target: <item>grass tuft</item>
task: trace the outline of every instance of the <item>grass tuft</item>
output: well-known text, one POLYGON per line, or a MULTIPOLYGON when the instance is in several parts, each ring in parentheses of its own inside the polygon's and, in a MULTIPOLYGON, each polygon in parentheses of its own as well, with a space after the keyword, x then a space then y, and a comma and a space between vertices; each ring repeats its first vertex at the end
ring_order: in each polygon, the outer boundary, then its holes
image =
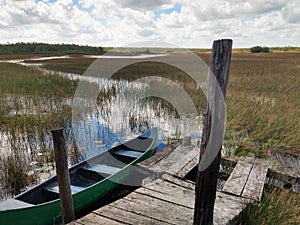
POLYGON ((289 191, 285 190, 274 189, 266 192, 261 203, 258 203, 247 206, 243 215, 242 221, 242 225, 296 225, 300 224, 300 193, 293 193, 289 191))

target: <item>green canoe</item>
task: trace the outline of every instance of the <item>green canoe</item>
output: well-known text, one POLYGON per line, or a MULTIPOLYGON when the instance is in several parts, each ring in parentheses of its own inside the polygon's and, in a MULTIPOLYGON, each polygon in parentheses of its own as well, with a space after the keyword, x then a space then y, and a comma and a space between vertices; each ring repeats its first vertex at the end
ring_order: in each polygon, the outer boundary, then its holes
MULTIPOLYGON (((69 169, 70 173, 71 188, 75 213, 79 212, 97 201, 113 189, 123 182, 126 177, 131 173, 135 164, 148 158, 153 155, 156 147, 157 129, 154 128, 147 131, 142 135, 121 145, 115 147, 107 151, 74 166, 69 169)), ((61 221, 61 211, 57 177, 53 177, 45 182, 11 199, 0 204, 0 225, 52 225, 61 221)))

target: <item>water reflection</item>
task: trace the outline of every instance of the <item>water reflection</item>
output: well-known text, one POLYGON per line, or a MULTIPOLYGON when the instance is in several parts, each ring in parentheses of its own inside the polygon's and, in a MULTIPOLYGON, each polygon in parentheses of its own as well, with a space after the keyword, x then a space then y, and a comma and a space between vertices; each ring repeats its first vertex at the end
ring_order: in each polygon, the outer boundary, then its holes
MULTIPOLYGON (((21 64, 25 66, 32 66, 41 71, 46 75, 57 74, 68 78, 72 80, 80 80, 88 83, 97 85, 100 93, 98 98, 97 107, 94 111, 89 111, 89 114, 81 115, 81 119, 71 126, 70 124, 66 124, 66 134, 69 145, 76 141, 83 158, 92 156, 96 152, 100 152, 110 147, 114 144, 121 143, 138 135, 140 131, 145 130, 145 124, 149 127, 159 127, 160 142, 165 142, 169 139, 179 139, 186 135, 193 135, 193 143, 199 142, 200 126, 200 118, 196 115, 184 115, 180 119, 174 110, 159 101, 151 99, 146 99, 142 102, 138 96, 140 96, 147 91, 148 85, 144 83, 135 82, 130 84, 130 90, 125 96, 123 91, 125 87, 129 87, 129 82, 125 80, 109 80, 96 77, 86 76, 70 73, 58 72, 45 69, 40 67, 41 63, 37 64, 31 63, 24 63, 24 60, 11 60, 6 62, 21 64), (132 117, 137 125, 134 129, 130 123, 132 117), (73 138, 75 132, 77 137, 81 137, 77 141, 73 138), (124 95, 122 96, 117 99, 116 96, 120 93, 124 95)), ((19 98, 17 104, 11 96, 7 96, 7 101, 11 110, 9 113, 12 117, 17 114, 37 114, 43 111, 55 110, 64 105, 72 105, 72 99, 66 99, 62 102, 54 102, 48 99, 30 99, 24 96, 19 98), (33 102, 39 101, 39 108, 35 109, 33 102)), ((40 145, 47 149, 51 149, 51 139, 47 133, 42 139, 42 136, 38 131, 29 135, 21 131, 18 133, 23 137, 24 149, 29 149, 30 154, 42 151, 40 145)), ((2 138, 2 146, 6 146, 1 152, 10 152, 11 148, 11 142, 6 138, 2 138)), ((85 106, 90 104, 83 99, 80 105, 85 106)), ((3 132, 5 136, 11 136, 11 134, 3 132)), ((48 59, 50 58, 39 58, 35 60, 48 59)), ((62 58, 66 58, 70 56, 63 56, 62 58)), ((147 57, 147 55, 143 55, 142 57, 147 57)))
MULTIPOLYGON (((200 119, 197 115, 187 114, 180 117, 171 105, 160 99, 147 98, 141 100, 140 97, 146 92, 149 87, 147 84, 135 82, 130 87, 130 91, 125 93, 123 89, 128 87, 128 81, 103 80, 99 78, 93 78, 96 80, 88 80, 88 82, 92 82, 97 84, 102 96, 108 96, 108 98, 98 98, 96 109, 91 108, 88 112, 84 108, 94 104, 94 102, 89 102, 89 99, 76 99, 78 105, 83 106, 82 115, 76 116, 75 124, 73 119, 74 132, 76 137, 83 137, 81 131, 82 121, 85 121, 84 124, 92 127, 85 131, 87 135, 92 130, 101 130, 105 129, 105 134, 98 131, 98 136, 92 134, 88 135, 88 143, 85 143, 86 147, 88 144, 91 152, 95 151, 98 152, 95 148, 91 146, 91 143, 99 143, 99 141, 107 147, 111 147, 113 143, 121 143, 133 138, 146 129, 152 127, 158 127, 159 131, 159 142, 166 142, 170 139, 179 139, 187 135, 192 135, 194 144, 199 143, 200 133, 200 119)), ((81 146, 85 144, 78 144, 81 146)))
MULTIPOLYGON (((91 107, 92 110, 88 110, 79 116, 80 119, 75 122, 68 121, 64 127, 70 166, 74 164, 91 157, 112 147, 135 137, 149 127, 158 127, 159 133, 159 141, 158 139, 159 151, 171 139, 179 139, 187 135, 192 135, 193 144, 198 144, 200 137, 200 118, 196 115, 186 114, 179 118, 178 114, 170 104, 156 98, 146 98, 141 100, 139 97, 145 93, 149 87, 148 84, 141 82, 135 82, 130 85, 130 91, 125 95, 124 88, 128 88, 130 82, 123 80, 110 80, 69 73, 57 72, 41 68, 40 64, 27 64, 20 60, 16 60, 10 63, 17 63, 27 66, 32 66, 41 71, 46 75, 57 74, 68 78, 72 80, 81 80, 85 82, 89 85, 96 85, 99 91, 96 107, 91 107)), ((6 130, 0 132, 0 158, 4 159, 11 156, 21 162, 24 170, 29 171, 28 174, 34 177, 34 183, 38 183, 54 175, 54 161, 52 136, 44 130, 37 129, 33 131, 29 132, 24 129, 6 130)), ((27 115, 34 115, 49 111, 56 110, 64 106, 72 106, 73 99, 66 99, 60 103, 55 100, 36 97, 32 99, 22 96, 15 103, 13 96, 7 96, 8 108, 12 109, 7 113, 11 116, 26 114, 27 115)), ((0 199, 10 197, 5 193, 4 189, 0 187, 0 199)), ((89 107, 89 102, 84 99, 78 100, 81 105, 89 107)))

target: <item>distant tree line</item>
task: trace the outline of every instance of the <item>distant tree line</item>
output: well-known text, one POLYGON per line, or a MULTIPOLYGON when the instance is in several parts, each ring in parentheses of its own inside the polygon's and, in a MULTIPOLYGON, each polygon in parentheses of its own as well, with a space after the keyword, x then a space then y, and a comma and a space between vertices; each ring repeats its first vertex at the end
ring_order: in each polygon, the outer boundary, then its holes
POLYGON ((286 46, 282 47, 274 47, 270 48, 272 52, 273 50, 276 51, 300 51, 300 47, 290 46, 286 46))
POLYGON ((251 47, 250 50, 252 53, 257 53, 266 52, 264 53, 270 52, 270 49, 269 48, 264 46, 265 47, 257 46, 253 46, 255 47, 251 47))
POLYGON ((34 42, 30 43, 18 42, 20 43, 8 44, 0 44, 0 54, 54 54, 103 54, 105 50, 101 47, 82 46, 73 44, 54 44, 38 43, 34 42))

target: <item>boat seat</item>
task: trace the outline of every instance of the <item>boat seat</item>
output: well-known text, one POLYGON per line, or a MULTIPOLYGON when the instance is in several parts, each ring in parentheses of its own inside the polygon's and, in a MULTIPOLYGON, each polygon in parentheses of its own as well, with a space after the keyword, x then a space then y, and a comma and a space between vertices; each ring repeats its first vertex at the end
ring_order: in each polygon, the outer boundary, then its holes
POLYGON ((113 153, 113 154, 118 155, 125 156, 133 158, 138 158, 144 154, 144 152, 142 152, 131 150, 125 149, 122 149, 118 150, 114 152, 113 153))
POLYGON ((100 164, 96 164, 92 165, 89 165, 81 169, 83 169, 89 171, 95 172, 102 175, 104 174, 107 175, 111 175, 116 173, 120 171, 121 169, 119 168, 106 165, 100 164))
MULTIPOLYGON (((84 187, 76 186, 74 185, 69 186, 71 187, 71 193, 74 194, 75 194, 81 191, 87 189, 84 187)), ((59 189, 58 185, 54 185, 56 186, 51 186, 44 188, 46 190, 50 192, 56 193, 59 194, 59 189)))

